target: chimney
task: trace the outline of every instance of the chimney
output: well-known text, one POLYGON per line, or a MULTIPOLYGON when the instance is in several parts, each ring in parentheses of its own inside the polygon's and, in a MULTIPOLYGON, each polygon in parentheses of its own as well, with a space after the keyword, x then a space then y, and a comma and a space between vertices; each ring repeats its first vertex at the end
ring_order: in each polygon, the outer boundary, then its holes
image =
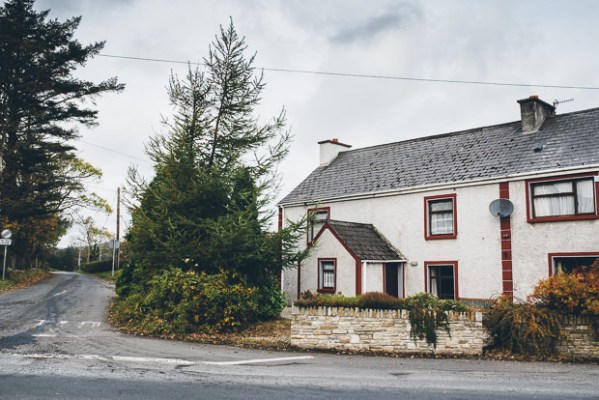
POLYGON ((337 156, 340 152, 345 151, 353 146, 345 144, 339 142, 337 138, 331 139, 318 142, 320 149, 320 167, 328 166, 337 156))
POLYGON ((537 132, 543 123, 547 118, 555 115, 555 107, 539 99, 539 96, 531 96, 526 99, 518 100, 521 110, 522 132, 526 134, 537 132))

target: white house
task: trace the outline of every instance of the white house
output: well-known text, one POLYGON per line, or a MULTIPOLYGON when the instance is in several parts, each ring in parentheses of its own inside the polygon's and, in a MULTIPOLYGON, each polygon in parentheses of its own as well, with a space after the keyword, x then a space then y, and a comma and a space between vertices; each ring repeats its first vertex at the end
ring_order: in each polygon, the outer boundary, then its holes
POLYGON ((525 298, 539 280, 561 270, 568 271, 577 265, 587 265, 599 256, 599 108, 557 115, 554 107, 533 96, 519 101, 522 117, 519 121, 353 150, 334 139, 320 142, 320 165, 279 204, 280 222, 297 221, 309 213, 314 213, 316 220, 304 241, 297 245, 313 247, 310 256, 295 268, 283 271, 282 286, 291 302, 303 291, 338 293, 351 296, 371 291, 383 291, 402 298, 425 290, 441 298, 488 299, 503 293, 525 298))

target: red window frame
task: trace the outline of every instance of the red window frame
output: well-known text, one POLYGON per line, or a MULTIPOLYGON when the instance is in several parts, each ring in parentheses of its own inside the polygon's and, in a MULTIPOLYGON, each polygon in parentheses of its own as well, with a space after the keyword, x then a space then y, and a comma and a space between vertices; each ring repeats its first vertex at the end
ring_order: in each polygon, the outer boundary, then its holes
POLYGON ((594 173, 578 174, 548 177, 546 178, 530 179, 525 181, 526 208, 527 214, 527 220, 529 223, 544 222, 574 221, 579 220, 588 220, 599 219, 599 182, 597 182, 595 177, 599 175, 599 173, 594 173), (587 178, 593 178, 595 191, 595 212, 593 213, 566 215, 539 217, 535 217, 534 212, 534 207, 532 186, 541 183, 547 183, 565 181, 575 181, 587 178))
POLYGON ((459 276, 458 261, 424 261, 424 276, 425 292, 429 294, 429 284, 430 276, 429 271, 430 267, 442 267, 449 266, 453 267, 454 287, 454 300, 459 300, 459 276))
POLYGON ((548 253, 548 270, 549 276, 554 275, 554 258, 567 257, 599 257, 599 250, 594 252, 564 252, 548 253))
POLYGON ((424 196, 424 228, 425 240, 433 240, 452 239, 456 239, 458 234, 457 215, 457 196, 455 193, 442 195, 428 196, 424 196), (430 207, 429 203, 432 201, 445 200, 447 199, 452 200, 453 208, 453 233, 449 234, 430 234, 431 228, 430 207))
POLYGON ((317 291, 319 293, 336 293, 337 271, 337 258, 318 258, 317 265, 318 272, 317 291), (324 261, 325 262, 333 262, 334 274, 334 283, 332 288, 327 287, 323 287, 322 265, 320 264, 324 261))

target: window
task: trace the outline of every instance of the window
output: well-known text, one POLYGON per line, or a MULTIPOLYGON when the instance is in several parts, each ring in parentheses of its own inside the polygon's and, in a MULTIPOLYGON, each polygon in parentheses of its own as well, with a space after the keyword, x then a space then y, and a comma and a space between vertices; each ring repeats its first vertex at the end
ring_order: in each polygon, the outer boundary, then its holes
POLYGON ((434 239, 452 239, 457 237, 457 224, 456 197, 455 193, 448 195, 425 197, 425 239, 429 240, 434 239))
POLYGON ((330 207, 322 208, 309 209, 308 212, 309 221, 308 222, 307 243, 310 244, 323 226, 330 218, 330 207))
POLYGON ((529 201, 529 221, 533 222, 538 221, 548 221, 582 219, 597 218, 595 181, 593 176, 554 180, 528 181, 529 201))
POLYGON ((425 281, 426 291, 441 299, 458 299, 457 270, 457 262, 451 261, 452 262, 432 263, 425 262, 425 281))
POLYGON ((323 292, 334 293, 336 289, 336 259, 318 259, 318 266, 319 269, 318 274, 318 291, 323 292))
POLYGON ((585 253, 553 253, 549 254, 549 274, 552 275, 559 273, 569 273, 581 267, 588 267, 599 258, 599 252, 587 252, 585 253))

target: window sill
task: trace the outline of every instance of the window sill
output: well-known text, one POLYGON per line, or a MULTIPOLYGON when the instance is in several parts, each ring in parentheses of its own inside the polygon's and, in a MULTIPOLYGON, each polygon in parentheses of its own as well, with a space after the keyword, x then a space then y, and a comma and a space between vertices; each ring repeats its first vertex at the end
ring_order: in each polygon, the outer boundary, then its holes
POLYGON ((440 240, 451 239, 455 239, 457 238, 457 234, 447 234, 445 235, 431 235, 425 236, 425 240, 440 240))
POLYGON ((591 220, 595 220, 599 219, 599 215, 593 214, 586 214, 584 215, 578 215, 556 216, 545 217, 533 218, 528 218, 528 222, 531 223, 556 222, 570 221, 591 220))
POLYGON ((325 288, 323 289, 317 289, 317 292, 320 293, 327 294, 331 294, 335 293, 335 289, 333 288, 325 288))

